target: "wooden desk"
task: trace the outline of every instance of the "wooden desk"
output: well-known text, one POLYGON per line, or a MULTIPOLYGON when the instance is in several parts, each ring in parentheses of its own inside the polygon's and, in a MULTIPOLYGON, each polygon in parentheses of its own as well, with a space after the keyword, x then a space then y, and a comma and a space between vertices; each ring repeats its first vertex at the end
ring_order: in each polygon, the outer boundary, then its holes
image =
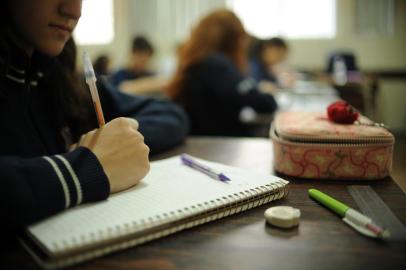
MULTIPOLYGON (((73 269, 184 269, 342 269, 400 269, 406 265, 406 242, 379 242, 362 236, 346 225, 336 216, 310 199, 307 194, 307 189, 311 187, 319 188, 351 206, 357 208, 355 203, 345 188, 348 182, 292 180, 290 186, 290 193, 286 199, 203 225, 136 247, 100 258, 75 267, 73 269), (290 230, 280 230, 265 224, 263 213, 266 208, 276 205, 290 205, 301 209, 302 215, 300 227, 290 230)), ((268 139, 190 138, 184 146, 157 157, 157 159, 185 152, 211 160, 264 172, 270 172, 272 159, 271 145, 268 139)), ((369 183, 405 225, 406 223, 406 196, 390 178, 383 181, 369 183)), ((11 269, 10 264, 16 269, 35 269, 35 264, 21 248, 16 247, 2 253, 0 269, 11 269)))

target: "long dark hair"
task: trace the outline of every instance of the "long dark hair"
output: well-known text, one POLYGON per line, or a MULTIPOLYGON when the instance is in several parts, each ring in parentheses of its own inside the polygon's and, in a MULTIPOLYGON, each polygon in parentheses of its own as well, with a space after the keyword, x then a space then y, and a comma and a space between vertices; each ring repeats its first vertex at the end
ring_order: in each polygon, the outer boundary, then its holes
MULTIPOLYGON (((76 71, 76 46, 72 37, 66 44, 61 54, 54 58, 50 58, 35 52, 32 58, 36 60, 36 64, 41 68, 41 66, 46 70, 44 78, 40 81, 41 93, 46 100, 49 107, 48 109, 54 119, 54 127, 59 131, 67 127, 69 128, 73 136, 72 140, 76 141, 82 133, 92 128, 88 122, 91 107, 88 92, 85 88, 84 82, 80 81, 76 71)), ((11 21, 8 1, 1 1, 0 6, 0 53, 5 63, 3 65, 7 68, 10 62, 12 45, 8 36, 8 32, 11 27, 11 21)))
POLYGON ((53 61, 54 63, 52 71, 50 72, 45 80, 45 84, 44 91, 49 92, 46 94, 54 100, 51 101, 54 105, 53 111, 59 116, 57 120, 58 129, 69 127, 75 140, 77 140, 79 136, 90 129, 91 127, 89 120, 91 109, 91 103, 89 93, 84 82, 84 79, 79 76, 76 69, 76 64, 77 54, 76 45, 72 37, 67 42, 62 52, 53 61))
POLYGON ((0 4, 0 53, 5 54, 6 58, 7 59, 2 59, 7 62, 8 62, 8 55, 4 53, 8 51, 8 45, 6 41, 7 30, 7 26, 8 26, 10 22, 9 15, 9 5, 8 1, 1 1, 0 4))

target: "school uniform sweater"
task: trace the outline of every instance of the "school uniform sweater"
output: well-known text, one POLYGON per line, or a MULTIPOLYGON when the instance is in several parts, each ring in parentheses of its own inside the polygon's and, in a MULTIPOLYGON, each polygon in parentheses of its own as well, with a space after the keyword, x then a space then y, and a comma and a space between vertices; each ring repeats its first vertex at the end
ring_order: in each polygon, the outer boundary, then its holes
POLYGON ((257 83, 252 79, 245 77, 230 60, 224 54, 216 53, 210 55, 206 58, 192 66, 185 76, 185 82, 176 101, 183 106, 189 116, 191 124, 191 134, 200 135, 241 136, 249 136, 251 132, 248 127, 241 122, 240 117, 241 110, 245 107, 250 107, 260 113, 271 113, 276 110, 277 105, 272 95, 260 92, 257 88, 257 83))
POLYGON ((268 69, 264 63, 263 63, 258 59, 252 59, 249 61, 249 65, 250 71, 249 69, 250 76, 256 80, 257 82, 266 81, 271 83, 278 84, 278 81, 274 74, 268 69))
MULTIPOLYGON (((69 152, 66 148, 67 143, 64 131, 55 127, 55 106, 44 97, 43 80, 47 73, 35 68, 37 64, 16 48, 12 48, 12 53, 0 55, 0 211, 2 218, 0 233, 4 236, 34 222, 50 216, 65 209, 84 203, 106 199, 110 191, 108 179, 96 156, 87 148, 81 147, 69 152)), ((188 121, 182 110, 170 103, 148 98, 126 95, 110 87, 101 79, 98 85, 106 122, 119 116, 134 117, 139 123, 139 131, 145 136, 145 142, 150 148, 152 154, 165 150, 182 142, 188 131, 188 121)), ((47 69, 52 69, 52 60, 48 59, 47 69)), ((97 127, 95 117, 89 126, 97 127)))

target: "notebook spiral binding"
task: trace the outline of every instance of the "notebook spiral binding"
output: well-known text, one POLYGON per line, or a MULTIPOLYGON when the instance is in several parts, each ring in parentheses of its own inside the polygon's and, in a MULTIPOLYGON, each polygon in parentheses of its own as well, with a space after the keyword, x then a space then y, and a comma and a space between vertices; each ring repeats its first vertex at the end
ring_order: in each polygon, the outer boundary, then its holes
POLYGON ((49 264, 41 263, 46 268, 52 269, 72 265, 86 260, 104 255, 111 252, 120 250, 141 244, 189 228, 247 210, 287 196, 288 190, 286 183, 282 180, 245 191, 222 197, 221 199, 213 200, 167 213, 147 218, 138 222, 134 221, 102 231, 88 235, 82 235, 78 238, 74 238, 64 241, 62 245, 53 242, 55 250, 55 257, 60 257, 49 264), (89 251, 89 247, 96 244, 100 247, 89 251), (64 256, 60 256, 63 252, 64 256))

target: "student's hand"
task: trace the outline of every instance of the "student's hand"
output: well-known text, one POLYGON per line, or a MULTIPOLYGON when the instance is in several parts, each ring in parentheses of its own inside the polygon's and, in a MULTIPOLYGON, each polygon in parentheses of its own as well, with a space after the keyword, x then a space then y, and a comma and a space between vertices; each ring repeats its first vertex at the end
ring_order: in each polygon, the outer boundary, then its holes
POLYGON ((274 84, 270 82, 264 81, 260 81, 258 85, 258 89, 263 92, 269 94, 274 95, 276 93, 278 89, 277 85, 274 84))
POLYGON ((109 180, 111 193, 117 192, 128 188, 138 183, 149 171, 149 148, 144 142, 144 138, 138 130, 138 121, 128 118, 116 118, 101 128, 92 131, 82 136, 77 145, 89 148, 97 157, 103 168, 109 180))
POLYGON ((124 81, 119 85, 119 89, 123 91, 124 92, 131 94, 148 94, 159 93, 163 91, 168 85, 168 78, 160 76, 148 76, 148 77, 131 80, 124 81))

